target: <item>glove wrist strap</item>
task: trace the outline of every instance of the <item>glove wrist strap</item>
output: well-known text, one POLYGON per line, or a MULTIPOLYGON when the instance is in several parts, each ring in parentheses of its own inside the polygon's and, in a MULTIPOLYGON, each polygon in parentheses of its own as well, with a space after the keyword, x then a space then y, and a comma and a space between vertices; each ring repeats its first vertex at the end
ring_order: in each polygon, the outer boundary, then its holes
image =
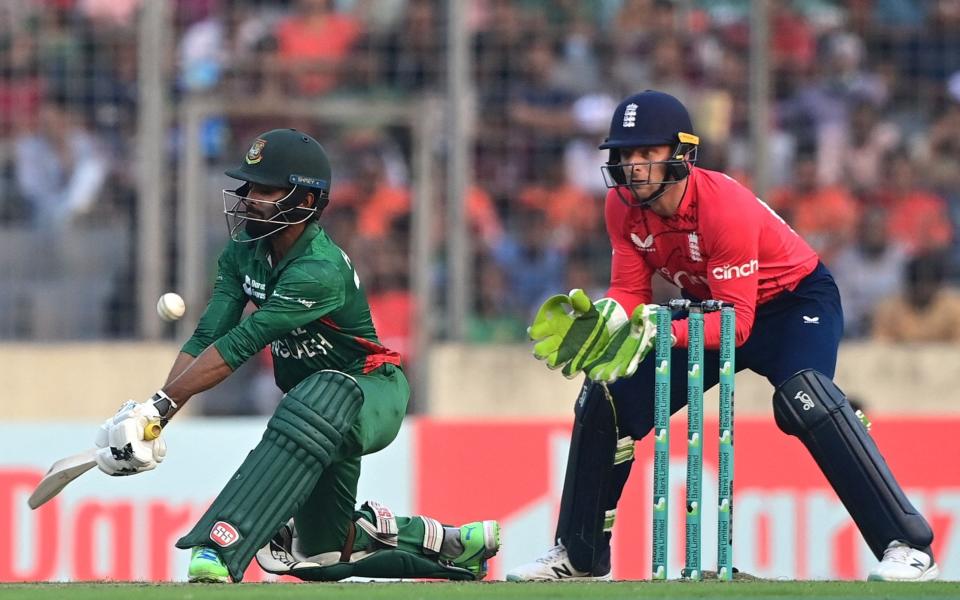
POLYGON ((172 400, 163 390, 159 390, 151 397, 151 402, 157 410, 161 418, 161 426, 165 426, 176 411, 178 407, 177 403, 172 400))

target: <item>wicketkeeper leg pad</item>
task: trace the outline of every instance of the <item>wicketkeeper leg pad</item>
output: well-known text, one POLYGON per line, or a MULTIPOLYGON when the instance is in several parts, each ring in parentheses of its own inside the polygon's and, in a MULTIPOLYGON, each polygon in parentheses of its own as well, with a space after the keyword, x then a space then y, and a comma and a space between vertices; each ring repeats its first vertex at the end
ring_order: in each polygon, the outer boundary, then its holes
POLYGON ((870 548, 879 560, 891 540, 900 540, 920 549, 928 548, 933 538, 933 533, 928 523, 910 503, 892 474, 875 443, 841 391, 829 377, 809 368, 794 375, 775 391, 773 403, 776 423, 784 432, 797 437, 804 443, 855 522, 870 548))
POLYGON ((246 567, 255 554, 291 516, 312 490, 322 472, 334 459, 344 437, 351 429, 363 403, 363 395, 355 380, 344 373, 330 370, 318 373, 304 380, 284 396, 270 421, 261 441, 251 452, 194 528, 175 544, 180 548, 207 546, 216 549, 227 566, 233 581, 240 581, 246 567))
POLYGON ((610 571, 609 536, 616 513, 616 505, 633 463, 634 440, 629 437, 619 438, 616 413, 612 396, 604 384, 587 381, 583 387, 577 401, 556 533, 556 539, 566 547, 572 565, 579 570, 602 576, 610 571))

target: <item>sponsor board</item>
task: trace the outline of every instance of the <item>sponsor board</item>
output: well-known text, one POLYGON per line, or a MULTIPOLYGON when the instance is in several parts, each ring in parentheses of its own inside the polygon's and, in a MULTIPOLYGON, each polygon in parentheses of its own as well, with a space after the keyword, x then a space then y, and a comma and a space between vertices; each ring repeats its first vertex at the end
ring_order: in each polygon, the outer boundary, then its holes
MULTIPOLYGON (((176 422, 165 434, 170 448, 167 459, 157 470, 130 477, 110 478, 95 470, 83 476, 41 509, 30 512, 25 500, 51 462, 86 445, 84 425, 93 433, 97 424, 0 424, 0 581, 91 580, 184 580, 189 552, 174 549, 174 542, 189 530, 262 434, 264 419, 176 422)), ((491 578, 502 578, 509 568, 533 559, 551 545, 569 445, 569 421, 444 422, 410 418, 391 447, 365 459, 357 502, 376 498, 398 515, 423 514, 454 523, 493 518, 502 521, 503 550, 491 563, 491 578)), ((739 417, 735 433, 734 563, 739 569, 763 577, 810 579, 859 579, 876 563, 846 512, 799 441, 780 432, 771 418, 739 417)), ((960 457, 959 417, 888 418, 874 415, 873 435, 916 507, 929 518, 937 535, 934 548, 944 579, 960 579, 960 470, 951 459, 936 461, 929 457, 960 457)), ((633 472, 618 509, 613 539, 614 576, 624 580, 650 577, 652 436, 638 444, 633 472)), ((674 418, 671 454, 670 576, 678 577, 683 557, 684 417, 674 418)), ((706 435, 704 451, 703 566, 712 569, 716 559, 716 435, 706 435)), ((253 564, 244 581, 272 580, 253 564)), ((706 419, 704 432, 717 432, 716 420, 706 419)))

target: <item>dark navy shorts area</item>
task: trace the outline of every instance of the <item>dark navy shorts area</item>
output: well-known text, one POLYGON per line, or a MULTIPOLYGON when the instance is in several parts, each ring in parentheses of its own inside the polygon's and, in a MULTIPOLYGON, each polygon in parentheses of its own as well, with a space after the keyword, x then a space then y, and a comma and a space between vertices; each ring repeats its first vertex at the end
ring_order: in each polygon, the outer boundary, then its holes
MULTIPOLYGON (((749 369, 767 378, 774 387, 778 386, 793 374, 805 369, 814 369, 832 378, 835 372, 838 346, 843 332, 843 317, 839 292, 832 276, 822 263, 791 291, 785 291, 770 301, 758 307, 750 336, 735 352, 736 371, 749 369)), ((608 386, 616 405, 620 433, 640 440, 653 426, 654 353, 650 352, 631 378, 619 380, 608 386)), ((687 348, 674 348, 672 352, 671 387, 671 413, 685 406, 687 393, 686 378, 687 348)), ((704 390, 709 389, 719 382, 719 352, 707 349, 704 353, 704 390)), ((674 318, 683 318, 684 314, 677 314, 674 318)))

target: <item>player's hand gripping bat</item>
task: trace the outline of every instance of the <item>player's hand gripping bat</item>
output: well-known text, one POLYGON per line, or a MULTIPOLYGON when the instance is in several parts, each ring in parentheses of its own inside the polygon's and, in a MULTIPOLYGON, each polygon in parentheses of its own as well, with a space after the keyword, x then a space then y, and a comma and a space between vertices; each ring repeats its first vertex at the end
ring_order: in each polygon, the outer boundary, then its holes
MULTIPOLYGON (((65 487, 71 482, 95 466, 97 448, 92 448, 77 454, 55 461, 27 500, 31 509, 36 509, 53 498, 65 487)), ((160 420, 152 420, 147 425, 144 431, 144 440, 149 441, 158 438, 162 431, 160 420)))

